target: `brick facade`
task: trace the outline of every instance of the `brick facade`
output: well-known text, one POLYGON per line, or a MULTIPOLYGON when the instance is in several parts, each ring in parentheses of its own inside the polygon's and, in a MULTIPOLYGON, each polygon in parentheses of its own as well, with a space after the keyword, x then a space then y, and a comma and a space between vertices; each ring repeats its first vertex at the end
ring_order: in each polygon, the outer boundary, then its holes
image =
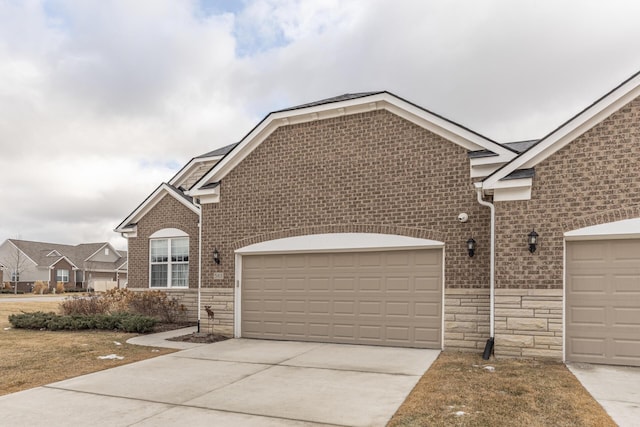
POLYGON ((564 269, 564 233, 579 228, 621 220, 640 217, 640 180, 638 176, 640 169, 640 98, 637 98, 593 128, 535 167, 531 201, 496 202, 496 281, 497 309, 501 310, 500 321, 496 320, 496 354, 519 356, 545 355, 560 358, 562 354, 562 293, 564 269), (528 250, 526 236, 534 228, 540 236, 537 250, 532 255, 528 250), (533 295, 540 299, 537 307, 531 307, 533 295), (551 290, 542 295, 539 290, 551 290))
MULTIPOLYGON (((481 352, 489 335, 489 209, 478 204, 470 176, 467 150, 387 111, 379 110, 297 124, 281 125, 220 181, 220 202, 202 205, 202 271, 203 305, 213 305, 219 327, 233 328, 235 272, 235 250, 251 244, 287 237, 315 234, 352 232, 393 234, 441 241, 445 243, 444 348, 481 352), (476 255, 470 259, 464 246, 471 236, 477 241, 476 255), (211 258, 215 248, 221 253, 221 265, 216 265, 211 258), (456 216, 463 211, 469 215, 468 223, 459 223, 456 216)), ((564 232, 586 227, 640 216, 640 97, 625 106, 536 166, 530 201, 496 201, 496 259, 495 354, 500 357, 562 357, 563 339, 564 232), (533 228, 541 236, 536 253, 530 253, 525 239, 533 228)), ((196 290, 198 283, 198 216, 172 197, 165 197, 137 223, 137 237, 129 239, 129 287, 143 289, 149 286, 149 235, 163 228, 178 228, 190 235, 190 289, 170 291, 194 311, 189 314, 192 321, 197 311, 196 290)))
POLYGON ((199 235, 198 224, 198 215, 171 196, 166 195, 137 223, 137 237, 129 237, 128 242, 129 257, 128 272, 128 288, 149 288, 149 236, 162 229, 173 228, 181 230, 189 235, 189 288, 198 289, 198 239, 199 235))
MULTIPOLYGON (((489 282, 489 210, 479 205, 470 179, 467 150, 385 111, 377 111, 282 127, 276 131, 222 180, 220 203, 203 204, 203 260, 216 248, 220 251, 222 263, 218 266, 211 262, 203 262, 202 287, 207 288, 232 288, 234 284, 234 250, 250 244, 279 238, 321 233, 356 232, 394 234, 431 239, 445 242, 445 288, 450 289, 487 289, 489 282), (478 250, 472 259, 467 255, 466 242, 470 236, 477 240, 478 250), (460 212, 468 212, 470 220, 462 224, 456 219, 460 212), (214 279, 214 272, 223 272, 224 279, 214 279)), ((486 306, 475 313, 476 318, 468 322, 488 324, 488 301, 485 297, 482 304, 486 306)), ((489 331, 475 325, 473 340, 486 341, 489 331)), ((458 341, 450 340, 450 347, 458 347, 458 341)))

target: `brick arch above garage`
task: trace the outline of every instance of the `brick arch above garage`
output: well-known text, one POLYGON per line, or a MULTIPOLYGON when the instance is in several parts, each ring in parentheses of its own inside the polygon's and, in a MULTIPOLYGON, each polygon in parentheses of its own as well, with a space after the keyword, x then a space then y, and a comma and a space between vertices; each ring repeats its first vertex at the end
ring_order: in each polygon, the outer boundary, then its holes
POLYGON ((443 236, 439 233, 428 230, 388 225, 370 224, 339 224, 335 225, 325 225, 286 229, 258 235, 236 241, 232 245, 233 249, 236 250, 254 244, 279 239, 309 235, 344 233, 365 233, 376 234, 395 235, 439 241, 444 241, 443 236))
POLYGON ((563 230, 565 233, 571 231, 587 227, 605 224, 628 219, 640 218, 640 205, 630 206, 608 210, 589 215, 573 217, 562 223, 563 230))

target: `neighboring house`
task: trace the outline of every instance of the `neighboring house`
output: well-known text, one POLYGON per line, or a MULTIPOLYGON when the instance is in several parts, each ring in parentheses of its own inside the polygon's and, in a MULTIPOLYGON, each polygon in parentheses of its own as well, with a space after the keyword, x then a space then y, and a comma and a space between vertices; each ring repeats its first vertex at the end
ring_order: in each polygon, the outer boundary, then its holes
POLYGON ((218 320, 242 337, 483 351, 489 337, 495 337, 496 356, 545 357, 587 362, 640 365, 640 72, 540 140, 500 144, 388 92, 350 94, 271 113, 185 192, 170 182, 162 185, 116 229, 129 238, 130 288, 164 288, 194 307, 198 288, 202 287, 202 304, 212 304, 218 320), (537 234, 535 247, 527 239, 537 234))
POLYGON ((127 252, 114 249, 112 245, 107 242, 72 245, 28 241, 15 239, 7 239, 0 247, 0 258, 5 266, 3 270, 3 282, 18 282, 18 290, 28 292, 32 290, 35 282, 39 281, 47 283, 50 289, 55 288, 58 282, 63 282, 66 289, 77 288, 92 289, 95 282, 126 282, 127 252))

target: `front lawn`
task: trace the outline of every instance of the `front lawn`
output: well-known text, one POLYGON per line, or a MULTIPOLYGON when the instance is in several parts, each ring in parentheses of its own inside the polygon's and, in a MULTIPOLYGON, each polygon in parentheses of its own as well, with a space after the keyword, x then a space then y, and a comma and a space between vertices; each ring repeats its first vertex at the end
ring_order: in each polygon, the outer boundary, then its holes
POLYGON ((512 427, 563 426, 590 426, 615 427, 616 425, 601 407, 582 386, 564 364, 558 362, 504 359, 484 361, 480 354, 442 353, 422 378, 387 426, 508 426, 512 427))
POLYGON ((0 302, 0 378, 0 395, 11 393, 101 370, 174 352, 176 350, 168 349, 152 348, 126 344, 126 340, 137 334, 97 331, 56 332, 13 329, 8 321, 8 315, 25 311, 58 311, 60 301, 40 301, 18 302, 5 300, 0 302), (123 357, 123 359, 99 359, 98 356, 107 356, 112 354, 123 357))

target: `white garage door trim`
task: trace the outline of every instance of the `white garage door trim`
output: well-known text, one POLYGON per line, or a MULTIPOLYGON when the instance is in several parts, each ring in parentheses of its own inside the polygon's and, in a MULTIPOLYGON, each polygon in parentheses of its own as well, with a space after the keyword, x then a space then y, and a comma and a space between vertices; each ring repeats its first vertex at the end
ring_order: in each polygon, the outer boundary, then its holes
MULTIPOLYGON (((235 275, 236 281, 234 291, 234 336, 238 338, 242 337, 241 323, 242 259, 243 255, 265 254, 300 253, 367 251, 421 249, 427 249, 444 248, 444 242, 432 240, 396 235, 369 233, 326 233, 277 239, 246 246, 235 251, 235 275)), ((445 279, 445 251, 442 250, 442 259, 441 344, 444 345, 444 312, 445 308, 444 299, 445 291, 444 287, 445 279)))
POLYGON ((562 353, 563 361, 567 361, 567 312, 568 308, 567 293, 567 242, 574 241, 587 240, 591 241, 600 240, 635 239, 640 238, 640 218, 631 219, 618 221, 592 226, 581 228, 564 233, 563 250, 563 311, 562 315, 563 327, 563 340, 562 353))

